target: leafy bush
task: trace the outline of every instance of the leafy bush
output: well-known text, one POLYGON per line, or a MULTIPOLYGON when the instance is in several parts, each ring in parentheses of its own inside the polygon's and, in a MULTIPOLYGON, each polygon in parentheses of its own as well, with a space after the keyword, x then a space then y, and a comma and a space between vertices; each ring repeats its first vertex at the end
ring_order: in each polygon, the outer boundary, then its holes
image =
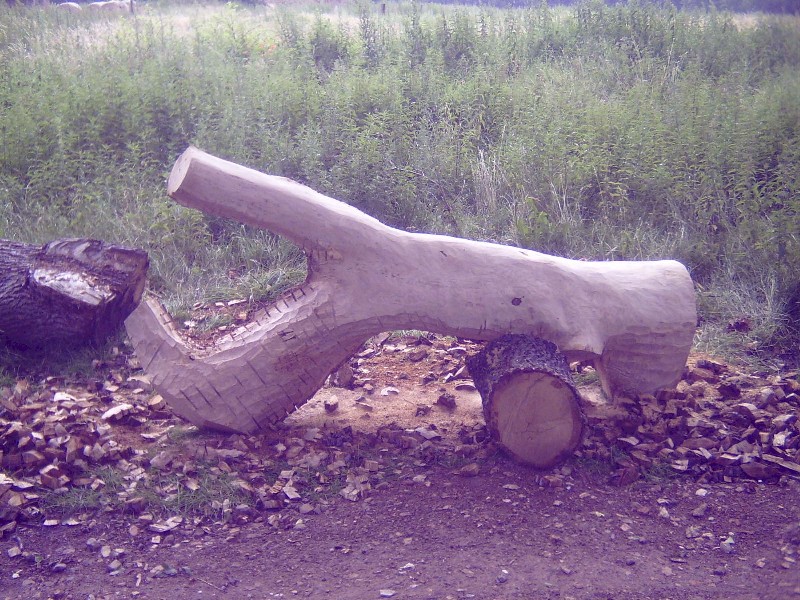
POLYGON ((116 21, 46 10, 0 7, 0 236, 35 242, 66 235, 94 236, 146 248, 153 259, 152 281, 175 307, 227 293, 269 297, 304 275, 300 253, 270 235, 179 207, 164 197, 164 180, 175 158, 189 143, 254 168, 291 177, 356 206, 396 227, 501 241, 573 257, 597 259, 676 258, 685 262, 703 291, 705 318, 722 326, 736 312, 755 313, 757 304, 768 304, 756 329, 764 346, 796 330, 800 218, 800 135, 800 40, 797 17, 743 18, 727 13, 681 11, 642 0, 612 6, 591 0, 552 10, 544 2, 525 9, 452 8, 414 3, 389 4, 386 15, 369 3, 329 7, 156 6, 116 21), (729 311, 718 308, 730 296, 729 311))

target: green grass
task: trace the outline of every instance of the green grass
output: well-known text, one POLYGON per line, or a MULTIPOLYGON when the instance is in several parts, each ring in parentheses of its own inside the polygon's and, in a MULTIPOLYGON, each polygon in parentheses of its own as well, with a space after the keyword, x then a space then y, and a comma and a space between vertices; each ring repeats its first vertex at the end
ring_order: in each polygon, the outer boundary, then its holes
POLYGON ((583 457, 574 458, 574 464, 580 469, 594 475, 610 475, 614 467, 613 462, 609 459, 597 458, 593 457, 589 458, 583 457))
POLYGON ((169 491, 168 496, 152 497, 151 506, 167 513, 198 516, 216 520, 222 520, 226 518, 227 511, 241 504, 252 506, 253 500, 251 495, 235 485, 235 480, 229 475, 217 469, 205 467, 201 467, 200 471, 195 478, 197 486, 187 487, 185 477, 176 474, 170 477, 164 478, 159 481, 161 488, 169 491))
POLYGON ((63 518, 96 511, 108 505, 109 496, 104 491, 92 489, 88 487, 75 487, 67 488, 64 492, 49 491, 40 495, 39 508, 44 514, 51 518, 58 517, 63 518))
POLYGON ((171 427, 167 433, 168 439, 173 443, 179 443, 183 441, 192 439, 203 435, 197 427, 189 425, 176 425, 178 426, 171 427))
POLYGON ((253 506, 254 500, 251 494, 237 486, 235 478, 210 464, 196 463, 196 471, 187 476, 180 472, 150 470, 144 478, 138 480, 135 491, 119 496, 130 484, 125 478, 124 473, 108 466, 89 471, 85 476, 103 481, 105 485, 94 489, 88 486, 71 486, 63 490, 40 490, 39 509, 49 518, 62 518, 101 510, 126 512, 125 499, 136 497, 144 498, 144 509, 158 517, 175 514, 221 520, 226 517, 228 509, 232 509, 239 505, 253 506))
POLYGON ((800 18, 758 15, 746 19, 723 12, 676 11, 641 0, 614 7, 587 0, 569 8, 502 9, 389 3, 385 15, 368 2, 325 6, 147 5, 136 17, 105 20, 48 9, 0 8, 0 237, 36 243, 67 236, 88 236, 144 248, 151 256, 151 284, 173 312, 185 312, 194 302, 228 298, 269 299, 306 276, 302 253, 275 236, 181 207, 166 198, 164 181, 176 157, 189 144, 262 171, 294 178, 399 228, 497 241, 570 257, 601 260, 675 258, 685 262, 701 289, 699 300, 708 340, 737 312, 757 324, 750 333, 757 353, 796 343, 800 310, 800 183, 800 18))
POLYGON ((97 365, 103 363, 115 363, 126 341, 122 330, 119 330, 100 345, 95 346, 31 349, 19 349, 0 345, 0 387, 13 386, 17 380, 27 378, 43 378, 47 376, 74 380, 90 378, 97 373, 97 365))
POLYGON ((88 513, 103 509, 113 510, 117 501, 116 494, 125 488, 124 473, 109 467, 99 467, 82 475, 88 479, 102 481, 104 485, 94 488, 90 486, 70 486, 61 490, 39 490, 40 498, 38 505, 39 509, 49 518, 74 516, 83 513, 88 513))
POLYGON ((644 480, 649 483, 661 483, 679 478, 682 475, 668 464, 656 461, 647 466, 643 473, 644 480))

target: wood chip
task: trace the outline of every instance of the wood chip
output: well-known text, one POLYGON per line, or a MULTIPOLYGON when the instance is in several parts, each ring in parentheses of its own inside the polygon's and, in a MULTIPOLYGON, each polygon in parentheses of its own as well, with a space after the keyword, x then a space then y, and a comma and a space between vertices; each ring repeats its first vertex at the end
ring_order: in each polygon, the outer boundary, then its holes
POLYGON ((445 408, 449 410, 454 410, 456 407, 456 399, 454 395, 446 392, 441 394, 440 394, 436 401, 436 404, 445 408))
POLYGON ((480 465, 476 463, 470 463, 458 469, 453 473, 464 477, 473 477, 477 476, 480 472, 480 465))
POLYGON ((776 456, 766 454, 762 456, 762 460, 775 464, 781 467, 800 474, 800 464, 795 463, 777 456, 776 456))
POLYGON ((156 533, 164 533, 172 530, 179 526, 183 521, 183 516, 174 516, 165 520, 150 524, 148 527, 149 530, 156 533))

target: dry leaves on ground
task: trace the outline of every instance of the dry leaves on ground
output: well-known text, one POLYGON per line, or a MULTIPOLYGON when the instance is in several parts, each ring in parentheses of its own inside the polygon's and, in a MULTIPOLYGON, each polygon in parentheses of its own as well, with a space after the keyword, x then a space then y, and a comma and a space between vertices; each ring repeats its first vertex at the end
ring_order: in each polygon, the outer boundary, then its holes
MULTIPOLYGON (((84 515, 90 509, 122 510, 137 516, 140 524, 158 536, 176 523, 165 518, 166 513, 180 511, 200 525, 206 520, 234 523, 264 518, 274 527, 304 527, 303 516, 338 497, 354 502, 396 481, 404 485, 431 485, 418 471, 428 463, 445 464, 463 476, 479 476, 482 466, 498 452, 482 426, 465 426, 445 436, 429 418, 433 406, 417 406, 420 426, 411 428, 390 424, 366 433, 351 427, 323 428, 293 428, 280 424, 272 432, 256 436, 226 435, 198 432, 174 417, 129 355, 121 351, 112 363, 97 363, 94 377, 71 381, 50 377, 39 380, 21 380, 0 392, 0 533, 12 532, 18 521, 74 520, 66 503, 51 499, 77 497, 73 508, 84 515), (81 506, 80 497, 93 500, 81 506)), ((800 385, 796 372, 744 374, 706 358, 690 366, 677 387, 654 396, 621 399, 613 405, 597 400, 596 385, 586 395, 587 434, 573 464, 545 473, 531 472, 531 478, 543 486, 568 486, 573 468, 591 464, 611 466, 611 483, 624 486, 641 477, 690 476, 701 482, 730 481, 738 478, 771 481, 800 477, 800 385)), ((427 385, 470 385, 463 358, 478 347, 467 341, 434 336, 381 337, 371 340, 331 381, 363 391, 363 405, 372 395, 388 402, 408 380, 427 385)), ((437 410, 455 410, 453 396, 438 393, 437 410)), ((325 409, 335 414, 337 402, 328 402, 325 409)))

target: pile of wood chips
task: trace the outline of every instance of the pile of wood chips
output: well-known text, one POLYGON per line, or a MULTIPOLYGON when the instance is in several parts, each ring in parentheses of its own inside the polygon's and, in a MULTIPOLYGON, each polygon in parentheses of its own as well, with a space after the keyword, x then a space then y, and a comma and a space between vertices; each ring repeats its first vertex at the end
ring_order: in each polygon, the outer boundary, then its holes
POLYGON ((713 360, 701 359, 685 371, 683 380, 672 390, 665 390, 655 396, 645 395, 635 398, 620 398, 614 406, 586 406, 591 433, 582 452, 587 457, 607 457, 609 452, 619 468, 616 474, 617 483, 624 484, 634 481, 643 473, 665 465, 677 472, 691 475, 701 482, 730 481, 736 478, 749 478, 757 480, 777 480, 783 476, 800 477, 800 383, 797 372, 743 374, 713 360))
MULTIPOLYGON (((152 389, 133 358, 120 351, 115 364, 98 364, 94 378, 70 381, 49 377, 38 381, 18 380, 14 386, 0 390, 0 536, 14 529, 18 520, 59 524, 42 510, 40 500, 48 494, 66 493, 76 488, 102 492, 107 483, 97 473, 103 466, 117 471, 125 483, 106 499, 107 508, 150 518, 153 531, 165 526, 142 492, 145 488, 173 495, 178 487, 198 489, 198 464, 229 478, 251 502, 219 507, 224 519, 250 519, 262 512, 275 527, 289 519, 289 506, 301 514, 316 510, 313 498, 324 497, 326 489, 353 502, 399 478, 407 478, 410 484, 425 484, 424 465, 449 463, 459 475, 476 476, 498 452, 482 426, 464 427, 454 438, 444 437, 430 424, 410 430, 390 425, 369 433, 343 429, 293 429, 281 424, 274 431, 255 436, 200 433, 180 438, 170 434, 184 426, 152 389), (180 481, 171 487, 147 486, 163 472, 175 473, 180 481)), ((637 398, 624 398, 615 404, 586 402, 587 432, 574 464, 546 473, 530 471, 541 486, 569 485, 571 474, 589 459, 610 466, 612 484, 627 485, 642 477, 674 474, 708 482, 748 479, 773 482, 800 477, 800 384, 797 373, 742 374, 712 360, 699 360, 688 369, 676 389, 637 398)), ((350 385, 359 385, 359 370, 392 360, 410 362, 428 373, 450 374, 463 367, 463 352, 442 353, 449 363, 438 366, 436 353, 414 355, 413 361, 399 352, 384 352, 375 344, 352 363, 356 374, 350 385)), ((423 377, 421 383, 437 385, 442 379, 423 377)))

